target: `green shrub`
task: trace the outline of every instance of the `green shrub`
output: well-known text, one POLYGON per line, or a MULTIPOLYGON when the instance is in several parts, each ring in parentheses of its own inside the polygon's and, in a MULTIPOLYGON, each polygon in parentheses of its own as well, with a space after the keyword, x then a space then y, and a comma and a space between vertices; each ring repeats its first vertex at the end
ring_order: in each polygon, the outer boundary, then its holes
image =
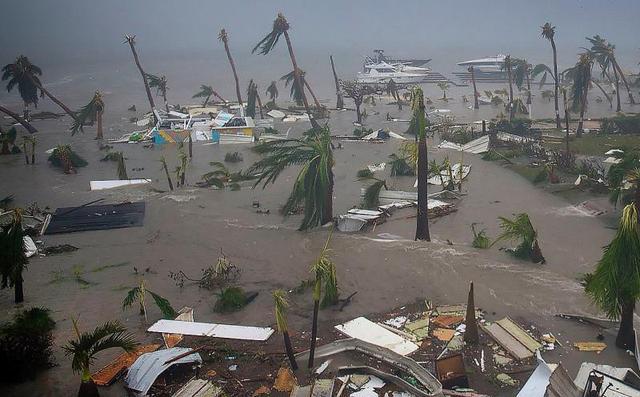
POLYGON ((633 115, 617 115, 610 118, 602 118, 600 132, 606 134, 640 134, 640 114, 635 114, 633 115))
POLYGON ((218 293, 216 294, 218 298, 214 306, 214 310, 217 312, 230 312, 237 311, 241 309, 248 303, 247 298, 243 289, 239 287, 228 287, 223 289, 218 293))
POLYGON ((485 229, 479 230, 481 231, 476 231, 475 227, 476 223, 472 223, 471 227, 474 237, 472 244, 472 247, 484 249, 489 248, 490 244, 490 240, 486 234, 486 230, 485 229))
POLYGON ((357 178, 361 178, 359 179, 366 178, 370 178, 374 176, 374 173, 370 170, 368 168, 364 168, 357 171, 357 178))
POLYGON ((53 344, 52 332, 55 327, 55 322, 50 316, 48 309, 36 307, 16 313, 13 320, 0 326, 0 362, 5 363, 0 374, 0 382, 14 383, 31 379, 40 371, 53 365, 51 348, 53 344))
POLYGON ((58 145, 51 154, 48 159, 53 165, 60 168, 64 168, 64 158, 67 157, 74 168, 81 167, 88 165, 87 161, 74 152, 69 145, 58 145))
POLYGON ((224 161, 234 163, 243 161, 243 157, 242 154, 236 151, 237 152, 227 152, 225 155, 224 161))

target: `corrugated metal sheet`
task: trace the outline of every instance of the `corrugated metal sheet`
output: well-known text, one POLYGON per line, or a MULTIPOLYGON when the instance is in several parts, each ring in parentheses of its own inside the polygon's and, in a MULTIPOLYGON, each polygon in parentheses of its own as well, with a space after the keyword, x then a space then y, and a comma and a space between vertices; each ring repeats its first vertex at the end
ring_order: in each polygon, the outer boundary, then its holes
POLYGON ((165 364, 168 360, 193 350, 189 348, 174 347, 172 348, 144 354, 137 359, 130 368, 124 380, 127 387, 135 392, 139 395, 146 395, 153 384, 159 375, 172 366, 177 364, 202 363, 202 357, 197 353, 191 354, 169 363, 165 364))
POLYGON ((135 202, 110 205, 97 205, 78 207, 72 207, 58 208, 53 215, 51 221, 46 230, 45 234, 53 234, 95 230, 101 230, 142 226, 145 213, 145 202, 135 202))
POLYGON ((549 379, 549 384, 543 397, 580 397, 582 392, 575 386, 562 365, 558 365, 556 369, 553 372, 549 379))
POLYGON ((155 332, 212 337, 243 340, 253 340, 262 341, 266 340, 273 334, 274 330, 269 327, 259 327, 219 324, 170 320, 163 320, 158 321, 147 330, 149 332, 155 332))
POLYGON ((407 355, 418 349, 417 345, 384 328, 377 324, 363 317, 359 317, 345 323, 335 326, 336 329, 347 336, 358 339, 383 347, 402 355, 407 355))

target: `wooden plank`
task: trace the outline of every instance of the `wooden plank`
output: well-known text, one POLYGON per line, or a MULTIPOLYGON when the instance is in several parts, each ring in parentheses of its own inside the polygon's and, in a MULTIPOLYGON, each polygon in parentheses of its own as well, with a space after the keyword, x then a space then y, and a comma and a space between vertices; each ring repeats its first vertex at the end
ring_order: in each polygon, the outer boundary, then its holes
POLYGON ((606 349, 607 345, 607 344, 600 342, 576 342, 572 345, 580 351, 591 352, 595 352, 599 353, 606 349))
POLYGON ((175 393, 172 397, 218 397, 222 395, 223 391, 222 389, 216 386, 207 380, 199 379, 192 379, 175 393))
POLYGON ((138 359, 142 354, 152 352, 158 349, 161 345, 157 344, 148 344, 140 347, 133 352, 129 353, 124 353, 115 358, 112 362, 101 369, 92 375, 92 378, 98 386, 107 386, 111 384, 129 367, 138 359))
POLYGON ((532 352, 535 353, 536 350, 540 349, 542 345, 532 337, 528 333, 512 320, 508 317, 507 317, 496 322, 504 329, 532 352))
POLYGON ((497 323, 493 323, 487 326, 483 326, 482 329, 487 333, 510 354, 517 359, 525 359, 533 356, 532 352, 497 323))

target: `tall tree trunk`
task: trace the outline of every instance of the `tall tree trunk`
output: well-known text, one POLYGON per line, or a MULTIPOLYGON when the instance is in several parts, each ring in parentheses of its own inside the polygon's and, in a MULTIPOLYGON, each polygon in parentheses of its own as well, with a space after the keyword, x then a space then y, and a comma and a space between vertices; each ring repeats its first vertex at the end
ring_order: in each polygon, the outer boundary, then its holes
POLYGON ((570 119, 567 100, 566 93, 566 89, 563 89, 563 99, 565 116, 566 134, 566 151, 568 154, 570 150, 569 147, 569 125, 570 119))
POLYGON ((193 143, 191 133, 189 130, 188 143, 189 158, 192 158, 193 156, 193 143))
POLYGON ((257 100, 260 117, 262 119, 264 119, 263 111, 263 107, 260 96, 256 91, 256 98, 257 100))
POLYGON ((162 92, 163 96, 163 100, 165 105, 165 109, 168 114, 169 112, 169 106, 166 95, 166 91, 164 91, 162 92))
POLYGON ((556 128, 560 129, 561 128, 559 108, 559 81, 557 59, 557 51, 555 42, 553 38, 550 39, 553 53, 554 78, 554 101, 556 120, 556 128))
MULTIPOLYGON (((287 31, 285 31, 284 35, 287 45, 294 72, 295 83, 296 83, 298 87, 304 87, 301 81, 300 71, 297 65, 296 59, 293 50, 291 41, 287 31)), ((320 126, 314 118, 309 105, 304 89, 301 90, 303 102, 306 111, 309 116, 311 124, 313 129, 320 129, 320 126)))
POLYGON ((512 78, 512 63, 509 55, 509 61, 507 67, 508 82, 509 88, 509 121, 511 122, 513 117, 514 111, 513 93, 512 78))
POLYGON ((624 73, 617 62, 617 61, 614 57, 613 62, 614 66, 618 71, 619 75, 623 82, 625 86, 628 93, 629 99, 631 104, 635 104, 635 101, 633 97, 632 92, 630 88, 627 80, 624 74, 624 73))
POLYGON ((424 131, 419 131, 420 137, 418 141, 418 197, 417 220, 415 240, 423 240, 430 241, 430 235, 428 221, 427 175, 428 171, 428 165, 426 135, 424 131))
POLYGON ((315 348, 317 335, 317 325, 318 319, 319 303, 319 299, 314 301, 313 315, 312 324, 312 330, 309 355, 308 366, 309 369, 313 367, 314 363, 315 348))
POLYGON ((581 137, 583 132, 584 115, 586 110, 587 98, 587 94, 584 94, 582 100, 581 98, 580 110, 580 114, 578 126, 576 133, 576 137, 581 137))
MULTIPOLYGON (((26 141, 24 141, 22 145, 22 147, 25 159, 25 164, 28 165, 29 165, 29 158, 26 147, 27 147, 26 141)), ((4 147, 3 149, 3 153, 1 154, 5 154, 4 151, 4 147)))
POLYGON ((525 73, 527 84, 527 99, 526 104, 531 106, 532 102, 532 97, 530 79, 530 75, 529 66, 527 63, 525 66, 525 73))
POLYGON ((342 94, 340 87, 339 81, 335 68, 333 57, 334 56, 330 55, 330 58, 334 81, 336 88, 337 101, 336 106, 337 109, 341 109, 344 108, 344 102, 342 94))
POLYGON ((362 124, 362 116, 360 107, 361 105, 360 103, 354 100, 355 105, 356 109, 357 119, 357 123, 362 124))
POLYGON ((329 171, 329 183, 328 190, 325 197, 324 209, 325 209, 322 215, 322 225, 329 223, 333 220, 333 200, 334 178, 334 174, 331 168, 329 171))
POLYGON ((635 301, 631 300, 630 302, 623 302, 621 306, 621 319, 619 331, 616 340, 616 346, 623 349, 634 351, 635 343, 633 320, 635 305, 635 301))
POLYGON ((96 118, 97 128, 97 132, 96 139, 100 140, 103 139, 103 110, 98 110, 97 113, 96 118))
POLYGON ((226 36, 223 42, 227 57, 231 67, 235 82, 236 93, 238 102, 242 109, 243 104, 242 100, 239 80, 236 69, 234 61, 232 57, 228 43, 228 38, 227 40, 226 36))
POLYGON ((619 90, 619 78, 617 70, 614 65, 613 71, 614 69, 614 80, 615 84, 616 94, 617 103, 616 112, 621 112, 621 102, 619 90))
POLYGON ((35 154, 36 140, 34 139, 32 140, 31 153, 31 163, 32 165, 35 164, 35 154))
POLYGON ((16 305, 17 303, 21 303, 24 301, 23 282, 22 272, 20 272, 17 276, 17 278, 14 283, 14 298, 16 305))
POLYGON ((320 111, 322 107, 306 79, 304 79, 304 85, 311 95, 314 101, 316 107, 318 111, 320 111))
POLYGON ((290 362, 291 367, 295 372, 298 368, 297 363, 295 359, 295 357, 290 338, 288 331, 289 330, 284 330, 283 333, 283 337, 287 356, 290 362))
POLYGON ((474 92, 474 109, 479 109, 479 103, 478 98, 479 94, 478 93, 476 84, 474 67, 470 66, 469 70, 471 74, 472 83, 474 92))
POLYGON ((173 191, 174 189, 173 185, 168 168, 165 160, 163 163, 163 166, 170 190, 173 191))
POLYGON ((10 116, 11 117, 19 123, 31 134, 38 132, 39 131, 28 122, 16 113, 0 105, 0 112, 2 112, 10 116))
POLYGON ((130 46, 134 59, 136 65, 142 77, 146 92, 153 116, 153 117, 156 122, 158 121, 155 114, 155 103, 148 83, 147 76, 142 67, 136 50, 134 44, 133 40, 127 40, 130 46))
POLYGON ((206 107, 210 98, 211 95, 208 95, 205 99, 204 104, 203 102, 203 107, 206 107))

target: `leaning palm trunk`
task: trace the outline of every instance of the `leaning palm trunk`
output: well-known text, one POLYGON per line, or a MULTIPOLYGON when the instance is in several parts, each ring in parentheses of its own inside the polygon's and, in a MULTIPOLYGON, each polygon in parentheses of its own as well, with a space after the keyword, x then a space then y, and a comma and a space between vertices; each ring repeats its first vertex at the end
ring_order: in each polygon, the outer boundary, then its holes
POLYGON ((219 35, 220 39, 223 43, 228 60, 231 67, 235 82, 235 86, 238 103, 241 109, 243 105, 241 94, 239 79, 236 69, 234 60, 233 60, 228 43, 228 37, 225 29, 222 29, 219 35))
MULTIPOLYGON (((597 81, 593 80, 591 82, 600 90, 610 104, 610 107, 612 107, 612 99, 609 95, 604 89, 597 81)), ((618 96, 618 106, 620 106, 620 99, 618 96)), ((619 111, 621 110, 616 110, 619 111)))
POLYGON ((38 87, 41 91, 43 93, 48 97, 68 114, 73 120, 77 120, 76 114, 63 103, 59 100, 40 84, 40 82, 35 79, 31 76, 30 77, 30 78, 34 85, 38 87))
POLYGON ((586 111, 587 101, 587 97, 586 93, 585 93, 582 98, 580 105, 580 112, 579 121, 576 133, 577 137, 581 137, 583 132, 584 118, 584 116, 586 111))
POLYGON ((335 68, 333 57, 334 56, 330 55, 330 58, 333 75, 336 88, 336 93, 337 97, 336 108, 340 109, 344 108, 344 102, 341 90, 340 91, 340 86, 338 77, 335 68))
POLYGON ((569 147, 569 125, 570 119, 568 105, 566 93, 566 89, 563 89, 563 94, 564 110, 565 114, 566 134, 566 151, 568 154, 570 150, 569 147))
POLYGON ((613 62, 614 70, 617 69, 618 73, 624 84, 628 93, 628 96, 631 104, 635 104, 635 101, 633 97, 632 92, 629 85, 624 73, 617 62, 617 61, 614 57, 613 62))
POLYGON ((168 183, 170 190, 173 191, 174 189, 170 174, 168 170, 168 166, 167 165, 166 160, 163 156, 161 159, 162 167, 165 173, 168 183))
MULTIPOLYGON (((310 346, 309 353, 308 368, 310 369, 313 367, 314 363, 315 348, 317 336, 318 322, 318 316, 320 300, 319 297, 314 297, 314 302, 312 322, 312 328, 310 346)), ((320 283, 317 280, 316 283, 320 283)))
MULTIPOLYGON (((288 30, 283 32, 287 44, 288 50, 294 71, 295 82, 298 87, 303 87, 303 84, 301 84, 301 78, 300 73, 295 56, 290 38, 288 34, 288 30)), ((320 126, 314 118, 309 105, 304 89, 301 89, 303 103, 306 111, 309 116, 311 124, 314 129, 320 129, 320 126)))
POLYGON ((314 101, 314 103, 317 109, 317 111, 320 111, 321 110, 321 106, 317 98, 306 79, 304 81, 304 85, 311 95, 314 101))
POLYGON ((527 84, 527 99, 526 104, 531 106, 532 102, 532 97, 530 79, 530 65, 527 63, 525 66, 525 73, 527 84))
POLYGON ((23 118, 16 113, 0 105, 0 112, 7 114, 9 116, 15 120, 23 126, 28 132, 32 134, 37 132, 39 131, 23 118))
POLYGON ((259 112, 261 120, 262 119, 264 119, 263 111, 263 107, 260 96, 256 91, 256 96, 259 112))
POLYGON ((428 172, 427 167, 428 163, 427 152, 426 136, 423 134, 418 141, 418 208, 416 232, 415 239, 430 241, 430 235, 428 223, 428 213, 427 182, 426 178, 428 172))
POLYGON ((620 112, 621 110, 621 102, 619 90, 619 78, 617 69, 615 67, 613 68, 614 74, 614 78, 616 93, 617 106, 616 107, 616 112, 620 112))
POLYGON ((508 83, 509 87, 509 121, 511 121, 513 117, 515 109, 514 105, 513 92, 513 86, 512 67, 512 63, 509 55, 509 60, 507 66, 508 83))
POLYGON ((162 92, 163 100, 165 105, 165 109, 168 114, 169 112, 169 106, 166 94, 166 90, 163 90, 162 92))
MULTIPOLYGON (((147 76, 142 67, 134 44, 134 36, 127 36, 127 41, 129 45, 133 55, 135 63, 142 77, 148 99, 151 109, 153 113, 155 110, 155 103, 148 83, 147 76)), ((156 117, 154 112, 153 115, 154 119, 157 123, 156 117)))
POLYGON ((559 81, 557 61, 557 51, 555 41, 552 37, 550 40, 552 48, 553 54, 554 78, 554 105, 556 120, 556 128, 561 128, 559 108, 559 81))

